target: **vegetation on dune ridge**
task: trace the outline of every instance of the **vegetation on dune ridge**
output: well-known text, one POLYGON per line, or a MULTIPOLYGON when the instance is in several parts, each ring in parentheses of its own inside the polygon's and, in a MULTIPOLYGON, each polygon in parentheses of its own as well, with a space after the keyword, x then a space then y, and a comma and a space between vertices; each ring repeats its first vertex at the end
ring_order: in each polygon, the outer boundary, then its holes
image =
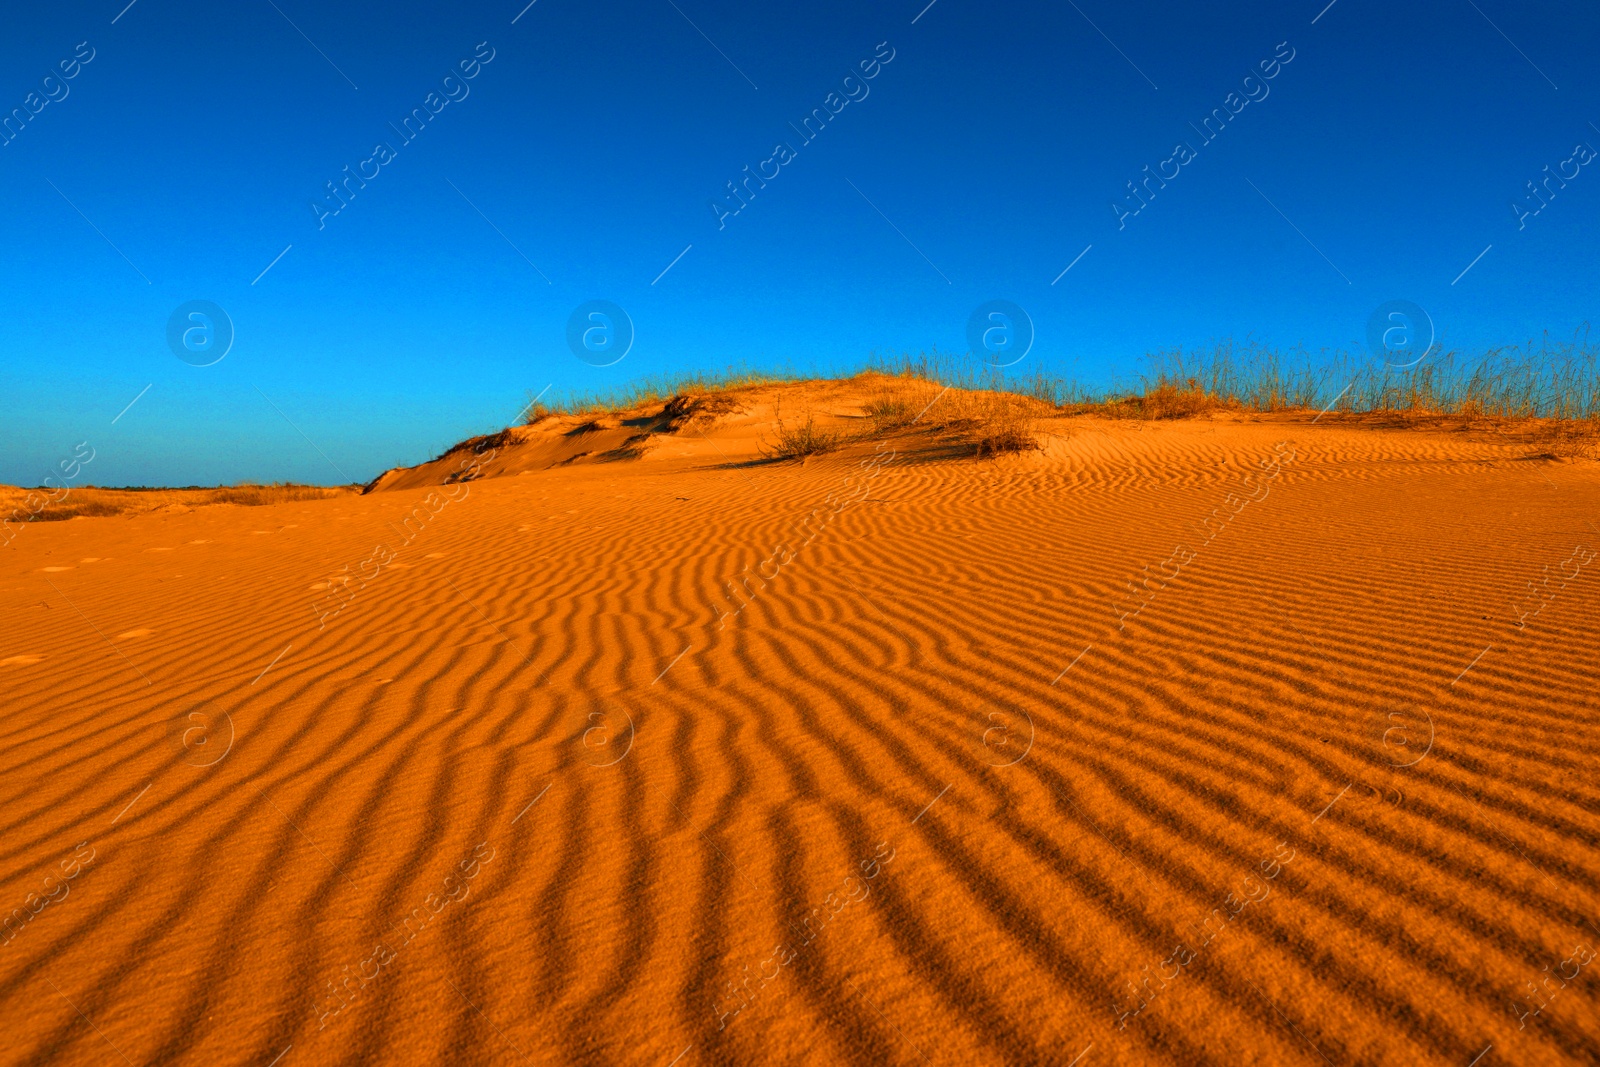
MULTIPOLYGON (((529 423, 551 415, 618 412, 687 395, 730 391, 755 386, 876 374, 903 379, 916 379, 969 392, 1008 393, 1041 401, 1057 413, 1152 419, 1179 418, 1211 411, 1269 412, 1328 409, 1331 414, 1407 413, 1515 418, 1600 419, 1600 350, 1584 329, 1565 342, 1550 340, 1497 348, 1475 355, 1452 350, 1428 356, 1409 368, 1392 366, 1375 357, 1341 351, 1278 350, 1255 342, 1222 341, 1207 348, 1161 350, 1147 357, 1148 370, 1129 383, 1096 388, 1038 369, 1015 375, 972 358, 938 351, 873 358, 843 374, 732 367, 724 371, 647 377, 601 392, 569 394, 529 404, 529 423)), ((892 421, 897 412, 868 408, 871 416, 892 421)))
MULTIPOLYGON (((1019 374, 940 351, 872 358, 844 375, 730 368, 726 371, 652 377, 602 393, 574 394, 530 406, 529 423, 554 415, 618 412, 660 402, 781 383, 880 376, 863 407, 874 435, 918 423, 936 432, 954 432, 972 441, 976 455, 987 456, 1038 449, 1037 420, 1056 415, 1082 415, 1121 419, 1160 420, 1227 412, 1256 413, 1316 411, 1330 418, 1384 416, 1412 421, 1444 417, 1527 423, 1532 436, 1564 454, 1589 454, 1600 437, 1600 351, 1584 328, 1567 341, 1543 340, 1470 354, 1452 350, 1431 354, 1411 366, 1392 366, 1378 357, 1341 351, 1278 350, 1256 342, 1223 341, 1205 348, 1161 350, 1147 357, 1148 370, 1132 384, 1095 388, 1037 369, 1019 374)), ((763 452, 771 458, 802 458, 839 448, 852 435, 819 427, 810 416, 802 427, 779 426, 777 443, 763 452)))
POLYGON ((1390 366, 1377 357, 1340 351, 1313 354, 1301 347, 1284 351, 1258 343, 1223 341, 1206 348, 1161 350, 1147 357, 1148 372, 1137 376, 1137 385, 1091 389, 1076 381, 1037 370, 1014 376, 971 359, 937 352, 874 361, 867 369, 902 377, 919 378, 962 389, 1008 392, 1041 400, 1063 413, 1161 419, 1225 410, 1268 412, 1329 409, 1331 413, 1365 414, 1398 412, 1511 418, 1600 419, 1600 350, 1584 329, 1567 342, 1545 339, 1520 346, 1505 346, 1474 355, 1453 350, 1430 355, 1409 367, 1390 366))
POLYGON ((601 414, 626 411, 691 395, 725 392, 754 386, 806 380, 807 376, 783 370, 755 370, 742 365, 734 365, 719 371, 691 372, 648 376, 602 391, 560 393, 548 398, 529 392, 529 399, 523 410, 523 422, 531 425, 551 416, 601 414))
MULTIPOLYGON (((1223 341, 1204 348, 1156 351, 1133 383, 1094 388, 1036 367, 1025 373, 1008 372, 971 357, 936 351, 870 359, 844 373, 802 373, 737 365, 714 371, 652 376, 600 392, 532 396, 524 412, 529 425, 557 415, 597 417, 660 405, 661 427, 630 439, 630 446, 656 432, 715 418, 740 406, 739 390, 819 380, 857 383, 867 394, 861 409, 871 428, 854 431, 807 416, 798 426, 778 418, 776 442, 761 447, 767 459, 804 459, 895 430, 916 429, 964 442, 981 458, 1038 450, 1040 420, 1073 415, 1136 420, 1178 419, 1217 413, 1256 414, 1318 412, 1320 417, 1421 425, 1446 417, 1491 427, 1556 455, 1600 457, 1600 350, 1584 327, 1566 341, 1543 339, 1473 354, 1452 350, 1429 355, 1410 366, 1390 366, 1379 357, 1341 351, 1278 350, 1256 342, 1223 341)), ((0 514, 11 510, 14 522, 36 522, 218 504, 253 506, 338 496, 361 488, 242 483, 216 488, 73 487, 63 498, 44 491, 0 487, 0 514)), ((509 430, 454 446, 453 451, 477 441, 506 441, 509 430)))

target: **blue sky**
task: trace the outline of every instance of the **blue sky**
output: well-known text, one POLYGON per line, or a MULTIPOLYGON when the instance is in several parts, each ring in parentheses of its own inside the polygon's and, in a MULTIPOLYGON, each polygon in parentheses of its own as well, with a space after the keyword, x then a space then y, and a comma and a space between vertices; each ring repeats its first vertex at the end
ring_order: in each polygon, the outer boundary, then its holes
POLYGON ((1 149, 0 384, 10 402, 0 433, 0 482, 35 484, 82 440, 97 450, 86 480, 111 485, 360 480, 511 420, 531 389, 599 390, 642 375, 744 364, 844 368, 878 351, 965 350, 967 317, 987 300, 1011 300, 1031 316, 1037 337, 1026 363, 1100 383, 1138 373, 1145 352, 1236 336, 1284 346, 1360 348, 1372 310, 1397 298, 1425 307, 1445 345, 1473 349, 1578 329, 1595 308, 1600 165, 1572 162, 1577 144, 1600 147, 1594 61, 1600 14, 1593 5, 1464 0, 1430 4, 1354 0, 1190 6, 1096 0, 1000 5, 962 1, 753 5, 721 0, 432 4, 242 0, 223 9, 189 0, 119 0, 11 10, 0 46, 0 109, 23 108, 1 149), (636 337, 624 360, 599 368, 568 350, 568 316, 596 298, 625 309, 636 337), (176 358, 167 341, 169 317, 194 299, 224 308, 236 336, 225 359, 204 368, 176 358), (720 218, 710 203, 781 143, 794 152, 740 212, 720 218), (1126 184, 1165 164, 1180 141, 1194 154, 1137 214, 1117 219, 1126 184), (363 165, 380 141, 394 154, 337 214, 317 215, 326 184, 363 165), (1539 213, 1519 219, 1511 206, 1549 168, 1575 174, 1539 213), (838 112, 808 144, 792 126, 833 94, 838 112), (438 112, 409 143, 393 127, 433 94, 438 112), (1208 144, 1192 126, 1220 107, 1229 121, 1208 144))

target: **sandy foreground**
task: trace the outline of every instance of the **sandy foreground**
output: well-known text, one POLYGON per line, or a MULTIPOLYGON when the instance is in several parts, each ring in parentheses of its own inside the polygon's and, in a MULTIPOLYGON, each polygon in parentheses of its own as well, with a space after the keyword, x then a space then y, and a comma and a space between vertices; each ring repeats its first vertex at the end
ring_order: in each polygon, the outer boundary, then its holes
MULTIPOLYGON (((0 551, 0 918, 0 1062, 93 1064, 572 1063, 657 1065, 819 1063, 1531 1064, 1600 1062, 1600 656, 1600 464, 1549 460, 1496 433, 1343 424, 1301 416, 1138 423, 1072 418, 1047 425, 1044 452, 977 462, 913 426, 802 464, 759 461, 760 404, 626 448, 635 426, 510 431, 355 497, 30 524, 0 551)), ((850 397, 824 392, 818 408, 850 414, 850 397)))

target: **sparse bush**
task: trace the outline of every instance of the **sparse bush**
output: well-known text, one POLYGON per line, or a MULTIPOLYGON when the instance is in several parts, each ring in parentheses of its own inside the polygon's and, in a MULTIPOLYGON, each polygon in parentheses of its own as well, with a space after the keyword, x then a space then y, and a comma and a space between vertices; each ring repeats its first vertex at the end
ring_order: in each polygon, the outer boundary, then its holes
POLYGON ((1143 417, 1149 419, 1167 419, 1191 417, 1198 414, 1223 408, 1240 406, 1236 399, 1226 399, 1210 392, 1194 377, 1179 381, 1163 374, 1138 400, 1143 417))
POLYGON ((803 460, 811 456, 835 451, 844 443, 845 435, 842 431, 819 427, 815 422, 814 416, 808 412, 804 423, 793 427, 785 424, 780 411, 775 409, 775 417, 777 424, 777 442, 771 447, 762 445, 761 454, 768 459, 779 460, 799 458, 803 460))
POLYGON ((972 408, 975 418, 971 432, 975 442, 975 454, 980 458, 992 458, 1002 455, 1042 449, 1037 436, 1037 416, 1053 410, 1053 406, 1032 398, 1012 393, 990 393, 968 394, 979 398, 972 408))
POLYGON ((978 438, 975 455, 979 458, 994 458, 1004 454, 1010 454, 1042 449, 1042 446, 1030 428, 1020 423, 999 426, 986 432, 978 438))

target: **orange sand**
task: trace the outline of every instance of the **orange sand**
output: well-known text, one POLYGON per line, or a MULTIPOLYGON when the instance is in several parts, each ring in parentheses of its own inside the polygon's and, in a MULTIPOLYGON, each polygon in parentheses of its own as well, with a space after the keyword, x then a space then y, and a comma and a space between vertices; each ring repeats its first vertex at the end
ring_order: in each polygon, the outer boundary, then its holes
MULTIPOLYGON (((1293 416, 1138 424, 1078 418, 1046 424, 1045 451, 979 463, 918 426, 803 463, 754 463, 772 392, 754 391, 745 412, 708 416, 652 438, 637 459, 614 454, 638 428, 552 419, 384 480, 393 491, 246 508, 228 506, 30 525, 1 550, 0 915, 16 910, 0 946, 6 1064, 635 1064, 996 1063, 1528 1064, 1600 1061, 1599 893, 1600 613, 1600 466, 1543 460, 1496 434, 1382 429, 1293 416)), ((784 393, 844 421, 860 409, 847 384, 784 393)))

